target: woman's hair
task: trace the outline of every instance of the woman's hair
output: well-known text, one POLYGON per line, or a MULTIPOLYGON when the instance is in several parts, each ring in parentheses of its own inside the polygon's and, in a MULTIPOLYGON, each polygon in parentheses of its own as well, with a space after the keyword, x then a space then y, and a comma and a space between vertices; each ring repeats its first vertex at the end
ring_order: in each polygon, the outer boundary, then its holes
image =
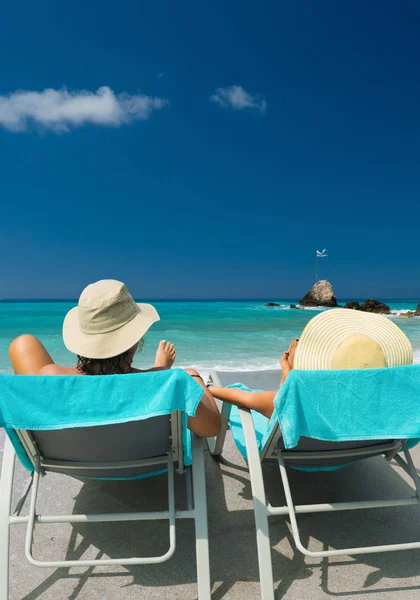
MULTIPOLYGON (((131 372, 131 365, 136 351, 135 346, 118 355, 113 357, 102 359, 87 358, 79 355, 77 355, 77 371, 84 375, 102 375, 125 374, 131 372)), ((138 344, 138 351, 141 351, 144 345, 143 339, 141 339, 138 344)))

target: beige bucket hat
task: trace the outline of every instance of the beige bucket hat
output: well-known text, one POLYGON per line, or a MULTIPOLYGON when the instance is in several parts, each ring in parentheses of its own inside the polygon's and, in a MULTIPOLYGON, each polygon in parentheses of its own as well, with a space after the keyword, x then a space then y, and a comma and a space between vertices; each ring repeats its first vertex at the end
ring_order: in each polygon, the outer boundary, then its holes
POLYGON ((359 369, 389 367, 413 364, 413 351, 410 341, 400 328, 386 316, 348 309, 340 308, 326 311, 317 315, 306 325, 299 340, 294 359, 294 368, 301 370, 344 369, 359 369))
POLYGON ((101 280, 86 287, 80 295, 78 306, 70 310, 65 317, 63 325, 63 337, 66 347, 72 352, 83 357, 97 359, 103 359, 117 356, 135 345, 153 324, 160 320, 159 314, 151 304, 136 304, 124 283, 114 280, 101 280))

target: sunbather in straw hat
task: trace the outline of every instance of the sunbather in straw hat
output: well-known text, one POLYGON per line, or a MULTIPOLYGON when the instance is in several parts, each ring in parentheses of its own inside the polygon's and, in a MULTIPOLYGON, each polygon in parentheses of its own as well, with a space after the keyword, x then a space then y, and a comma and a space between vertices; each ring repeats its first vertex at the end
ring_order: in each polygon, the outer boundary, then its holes
MULTIPOLYGON (((77 356, 77 366, 67 367, 56 365, 43 345, 36 337, 26 334, 14 339, 9 348, 9 354, 15 373, 23 375, 104 375, 137 373, 142 372, 131 366, 136 352, 143 344, 143 337, 150 327, 161 318, 156 310, 151 304, 137 304, 124 284, 115 280, 102 280, 85 287, 79 299, 78 306, 70 310, 65 317, 63 327, 63 337, 66 347, 77 356)), ((198 372, 193 369, 185 369, 204 389, 203 395, 194 417, 189 418, 188 427, 198 435, 203 437, 217 435, 220 429, 221 420, 214 398, 209 392, 198 372)), ((163 340, 159 344, 154 365, 149 371, 170 369, 175 361, 176 354, 175 347, 169 342, 163 340)))
MULTIPOLYGON (((347 309, 339 308, 318 314, 306 325, 300 338, 293 340, 288 349, 282 356, 280 363, 282 371, 281 387, 292 369, 304 370, 341 369, 363 369, 389 367, 413 364, 413 352, 411 344, 407 337, 396 324, 384 316, 347 309)), ((210 390, 215 397, 232 404, 255 410, 270 418, 274 408, 273 402, 278 390, 272 391, 252 392, 235 388, 221 388, 211 386, 210 390)))

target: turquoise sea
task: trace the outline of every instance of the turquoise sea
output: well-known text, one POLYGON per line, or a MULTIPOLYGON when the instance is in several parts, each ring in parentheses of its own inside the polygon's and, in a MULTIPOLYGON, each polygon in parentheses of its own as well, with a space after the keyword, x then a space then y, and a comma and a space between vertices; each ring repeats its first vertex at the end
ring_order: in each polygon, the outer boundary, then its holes
MULTIPOLYGON (((144 350, 135 357, 135 366, 142 368, 152 366, 156 347, 161 339, 171 340, 177 347, 177 366, 193 366, 204 373, 213 368, 228 370, 246 370, 276 368, 280 356, 292 339, 299 336, 305 325, 320 310, 310 309, 298 311, 289 309, 290 302, 297 304, 297 300, 270 300, 282 305, 277 308, 266 308, 263 301, 151 301, 160 313, 161 321, 155 324, 146 335, 144 350)), ((12 302, 0 301, 0 372, 10 372, 7 348, 12 339, 22 333, 32 333, 40 338, 56 362, 68 365, 75 364, 74 356, 66 350, 62 341, 61 328, 65 313, 77 303, 62 301, 12 302)), ((412 343, 415 351, 415 362, 420 363, 420 318, 404 319, 401 315, 417 306, 416 301, 387 301, 397 315, 391 317, 405 331, 412 343)))

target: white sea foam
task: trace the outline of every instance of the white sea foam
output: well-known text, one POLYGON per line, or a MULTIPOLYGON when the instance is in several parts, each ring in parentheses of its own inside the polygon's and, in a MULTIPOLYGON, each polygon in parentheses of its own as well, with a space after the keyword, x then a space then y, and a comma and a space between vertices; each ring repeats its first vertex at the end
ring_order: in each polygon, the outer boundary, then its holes
POLYGON ((269 364, 255 361, 257 362, 245 364, 212 364, 206 363, 208 364, 181 365, 177 365, 178 368, 194 368, 199 372, 205 381, 207 380, 210 372, 214 371, 237 372, 279 370, 280 374, 279 362, 274 362, 269 364))
MULTIPOLYGON (((257 306, 251 308, 254 310, 268 309, 275 311, 279 310, 283 310, 296 311, 296 309, 291 309, 289 304, 279 304, 279 306, 267 307, 266 304, 257 306)), ((312 307, 301 306, 300 304, 296 304, 297 309, 312 312, 323 312, 332 309, 324 306, 310 306, 312 307)), ((413 312, 414 308, 406 309, 393 309, 391 306, 391 314, 387 315, 390 318, 397 318, 403 316, 408 313, 413 312)), ((420 319, 420 317, 412 317, 416 319, 420 319)))
MULTIPOLYGON (((396 318, 408 313, 413 312, 413 309, 401 309, 395 310, 391 309, 392 311, 392 313, 388 316, 391 318, 396 318)), ((416 317, 411 317, 415 319, 419 319, 420 317, 416 317)))
MULTIPOLYGON (((283 310, 289 310, 296 311, 296 308, 291 310, 290 304, 278 303, 278 306, 269 306, 268 308, 266 304, 257 305, 249 308, 252 310, 260 310, 264 309, 265 310, 269 309, 270 311, 283 310)), ((308 307, 304 307, 298 304, 299 303, 290 303, 295 305, 298 309, 308 311, 324 311, 329 309, 328 307, 320 306, 308 307)))
MULTIPOLYGON (((297 310, 311 311, 321 312, 326 311, 332 309, 330 307, 320 306, 301 306, 300 304, 296 304, 297 310)), ((270 310, 296 310, 290 308, 290 304, 280 304, 279 306, 269 307, 263 305, 252 307, 255 310, 270 308, 270 310)), ((408 309, 391 309, 391 313, 388 317, 398 317, 408 313, 413 312, 414 308, 408 309)), ((337 307, 343 306, 342 304, 337 307)), ((413 317, 416 318, 420 318, 420 317, 413 317)))
MULTIPOLYGON (((211 371, 243 372, 252 371, 280 370, 278 362, 272 362, 268 363, 261 359, 261 361, 256 361, 245 364, 236 363, 233 361, 229 364, 200 364, 188 365, 190 364, 176 365, 180 368, 194 368, 201 374, 204 380, 207 380, 208 376, 211 371)), ((415 348, 413 360, 414 364, 420 364, 420 349, 415 348)))
POLYGON ((290 304, 279 303, 278 306, 273 306, 267 307, 267 305, 265 304, 258 305, 252 306, 249 307, 250 310, 268 310, 266 309, 275 310, 290 310, 290 304))
POLYGON ((199 371, 204 370, 231 371, 240 371, 242 372, 260 370, 266 370, 279 369, 279 361, 267 363, 262 358, 261 361, 257 360, 253 362, 243 363, 233 361, 227 364, 216 363, 212 364, 208 362, 205 364, 193 363, 195 364, 177 364, 176 368, 193 368, 199 371))

